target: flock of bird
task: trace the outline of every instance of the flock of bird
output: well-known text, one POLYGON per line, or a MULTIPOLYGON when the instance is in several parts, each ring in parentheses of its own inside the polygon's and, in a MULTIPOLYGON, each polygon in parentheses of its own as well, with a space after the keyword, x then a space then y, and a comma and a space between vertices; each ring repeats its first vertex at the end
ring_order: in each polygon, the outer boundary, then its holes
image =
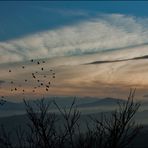
MULTIPOLYGON (((29 61, 34 64, 35 64, 39 65, 37 66, 37 70, 31 73, 29 78, 22 79, 20 83, 18 84, 17 80, 10 80, 12 81, 8 82, 10 87, 10 93, 21 94, 21 95, 25 95, 25 92, 27 95, 28 89, 26 91, 24 86, 28 86, 30 89, 30 83, 34 83, 33 84, 34 86, 28 91, 32 91, 32 93, 36 94, 39 87, 40 88, 41 88, 47 92, 48 92, 51 85, 51 79, 55 79, 55 73, 53 69, 48 69, 46 68, 48 67, 44 68, 44 63, 46 63, 45 60, 41 60, 37 61, 32 59, 29 61), (33 79, 33 82, 32 81, 33 79)), ((0 104, 0 105, 4 105, 5 104, 7 99, 6 97, 2 95, 1 97, 0 104)), ((25 69, 28 67, 24 65, 20 68, 25 71, 25 69)), ((9 69, 8 72, 11 74, 13 71, 13 69, 9 69)))

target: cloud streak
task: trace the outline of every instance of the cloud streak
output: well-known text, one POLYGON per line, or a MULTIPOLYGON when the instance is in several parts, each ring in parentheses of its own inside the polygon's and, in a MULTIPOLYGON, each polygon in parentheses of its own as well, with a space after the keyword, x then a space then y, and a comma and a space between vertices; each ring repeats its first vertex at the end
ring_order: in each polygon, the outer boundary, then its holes
POLYGON ((9 62, 22 61, 28 60, 32 58, 47 58, 63 56, 80 55, 97 52, 116 49, 121 48, 125 48, 131 46, 135 46, 141 44, 148 43, 148 29, 146 26, 148 22, 147 18, 137 18, 132 16, 128 16, 119 14, 103 14, 96 17, 87 21, 86 20, 80 23, 59 28, 53 30, 49 30, 42 32, 37 33, 17 39, 7 41, 3 42, 0 42, 0 63, 5 63, 9 62))

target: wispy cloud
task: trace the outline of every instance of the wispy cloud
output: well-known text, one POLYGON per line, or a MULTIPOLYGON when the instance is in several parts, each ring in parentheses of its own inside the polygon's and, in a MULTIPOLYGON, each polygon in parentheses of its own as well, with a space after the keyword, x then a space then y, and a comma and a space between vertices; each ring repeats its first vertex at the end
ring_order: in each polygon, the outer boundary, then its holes
POLYGON ((92 53, 120 48, 139 45, 140 44, 148 43, 148 29, 147 25, 148 21, 147 18, 137 18, 132 16, 128 16, 120 14, 105 14, 101 15, 98 15, 98 17, 84 21, 80 23, 59 28, 53 30, 49 30, 26 36, 22 38, 6 41, 8 42, 0 42, 0 63, 3 63, 15 61, 22 61, 27 60, 31 58, 39 58, 52 57, 61 56, 78 55, 92 53))

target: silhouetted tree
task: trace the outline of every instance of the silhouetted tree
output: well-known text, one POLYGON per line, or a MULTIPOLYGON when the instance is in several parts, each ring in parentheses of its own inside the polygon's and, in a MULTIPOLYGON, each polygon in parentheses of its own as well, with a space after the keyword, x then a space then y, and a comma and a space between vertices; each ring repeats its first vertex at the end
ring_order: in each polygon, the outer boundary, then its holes
POLYGON ((135 90, 133 91, 131 90, 129 95, 127 101, 118 103, 118 109, 114 111, 111 115, 112 116, 107 117, 106 115, 102 115, 102 116, 101 120, 94 118, 92 118, 95 123, 96 123, 96 127, 94 132, 96 136, 98 146, 104 148, 125 148, 129 146, 129 145, 132 141, 138 134, 139 133, 142 126, 135 123, 134 119, 133 119, 140 106, 140 103, 136 102, 135 104, 134 100, 135 90))
POLYGON ((40 148, 51 148, 56 146, 56 134, 55 123, 57 120, 57 119, 54 113, 50 113, 48 112, 49 110, 50 103, 45 103, 43 98, 39 102, 35 103, 38 110, 33 109, 33 108, 28 102, 24 100, 25 106, 26 104, 26 109, 27 115, 31 123, 27 125, 29 125, 30 131, 28 138, 28 142, 30 145, 31 148, 33 144, 33 147, 40 148))
POLYGON ((13 145, 11 139, 11 133, 6 131, 5 127, 2 125, 1 124, 0 131, 0 147, 3 148, 13 148, 13 145))
POLYGON ((31 105, 29 102, 24 100, 26 107, 27 116, 29 120, 28 126, 30 131, 25 131, 19 127, 15 133, 18 141, 14 146, 9 133, 7 133, 4 127, 1 127, 0 134, 0 148, 17 148, 15 147, 23 148, 125 148, 130 147, 130 144, 132 141, 138 134, 140 132, 141 126, 135 123, 134 117, 140 106, 140 103, 134 101, 135 90, 133 91, 131 90, 127 100, 118 103, 118 108, 113 112, 110 115, 102 114, 101 119, 98 119, 97 116, 91 116, 86 122, 86 130, 82 132, 82 126, 80 121, 81 115, 75 103, 75 98, 74 100, 69 108, 61 108, 55 101, 53 102, 59 111, 60 115, 50 112, 50 106, 51 102, 46 102, 42 99, 35 103, 35 106, 31 105), (92 125, 90 126, 89 121, 92 125))
POLYGON ((62 110, 54 100, 54 103, 62 116, 64 120, 63 121, 64 126, 63 129, 62 135, 63 135, 61 140, 64 141, 66 140, 67 144, 66 142, 66 146, 68 143, 69 147, 75 148, 76 147, 75 145, 75 141, 77 132, 77 128, 79 124, 78 122, 80 118, 80 113, 76 106, 75 105, 75 99, 74 99, 69 109, 63 108, 62 110))

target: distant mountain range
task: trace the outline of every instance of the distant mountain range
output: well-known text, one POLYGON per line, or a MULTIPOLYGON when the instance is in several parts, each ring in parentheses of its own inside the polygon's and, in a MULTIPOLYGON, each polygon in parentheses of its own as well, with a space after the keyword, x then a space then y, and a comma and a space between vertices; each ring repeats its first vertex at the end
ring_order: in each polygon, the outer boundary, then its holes
MULTIPOLYGON (((89 107, 103 106, 107 106, 111 105, 110 106, 118 104, 116 103, 118 102, 124 102, 124 100, 113 98, 106 98, 102 99, 89 97, 76 97, 75 104, 76 104, 78 108, 89 107)), ((25 110, 25 104, 22 102, 17 103, 13 102, 7 101, 4 105, 0 106, 0 111, 17 110, 17 111, 21 110, 25 110)), ((45 99, 45 102, 49 102, 55 100, 57 104, 61 107, 69 107, 73 101, 74 99, 74 97, 57 97, 53 98, 45 99)), ((37 102, 37 100, 30 100, 29 103, 33 106, 35 107, 35 102, 37 102)), ((55 109, 55 107, 53 103, 51 103, 51 108, 54 109, 55 109)))
MULTIPOLYGON (((76 97, 76 101, 75 104, 82 114, 91 114, 99 112, 109 112, 115 110, 117 107, 118 102, 119 102, 123 103, 127 101, 122 99, 110 98, 111 97, 100 99, 102 98, 90 97, 76 97)), ((26 113, 25 108, 25 104, 22 102, 15 102, 7 101, 4 105, 0 105, 0 117, 22 115, 26 113)), ((63 97, 50 97, 46 99, 45 98, 45 103, 49 102, 53 102, 54 99, 59 106, 59 107, 64 108, 69 108, 73 101, 74 97, 69 97, 65 96, 63 97)), ((148 101, 141 101, 141 106, 139 110, 142 114, 147 116, 148 105, 148 101)), ((50 111, 58 113, 58 111, 56 107, 53 103, 51 103, 50 108, 50 111)), ((30 105, 33 106, 34 109, 36 109, 35 102, 37 102, 37 100, 29 100, 30 105)))
POLYGON ((112 98, 103 98, 105 99, 100 99, 96 101, 88 103, 86 103, 78 105, 78 107, 91 107, 104 106, 113 106, 117 105, 118 102, 125 102, 125 100, 112 98))

